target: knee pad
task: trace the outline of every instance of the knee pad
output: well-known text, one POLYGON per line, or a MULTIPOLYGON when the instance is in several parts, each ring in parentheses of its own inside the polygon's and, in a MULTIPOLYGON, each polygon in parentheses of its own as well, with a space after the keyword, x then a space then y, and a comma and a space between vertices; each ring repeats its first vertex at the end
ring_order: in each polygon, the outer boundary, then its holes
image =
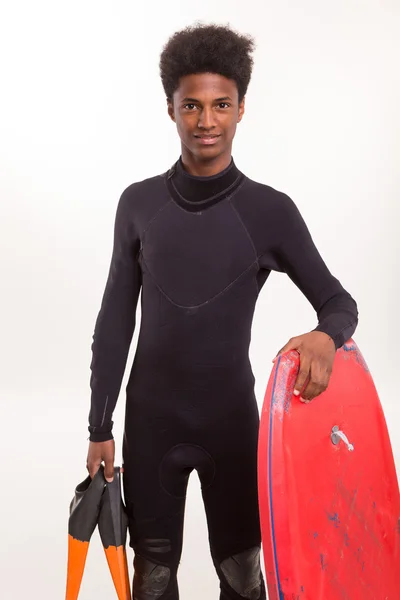
POLYGON ((163 595, 167 588, 170 578, 170 570, 168 567, 154 563, 139 555, 135 555, 134 562, 133 596, 134 600, 157 600, 163 595))
POLYGON ((260 599, 262 582, 261 579, 260 556, 260 547, 254 547, 232 556, 224 560, 220 566, 223 574, 227 582, 232 588, 237 593, 244 598, 251 600, 256 600, 260 599))

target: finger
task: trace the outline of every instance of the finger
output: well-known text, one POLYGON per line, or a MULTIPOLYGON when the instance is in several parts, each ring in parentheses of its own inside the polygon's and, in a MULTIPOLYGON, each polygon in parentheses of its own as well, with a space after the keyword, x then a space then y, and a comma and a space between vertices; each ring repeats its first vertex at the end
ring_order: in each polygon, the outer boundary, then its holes
POLYGON ((111 483, 113 481, 114 475, 114 466, 113 461, 108 460, 110 461, 105 461, 104 475, 107 482, 111 483))
POLYGON ((314 360, 311 364, 310 373, 310 379, 306 387, 302 393, 302 397, 306 400, 311 401, 322 393, 327 389, 329 378, 329 373, 326 367, 321 363, 314 360))
POLYGON ((112 445, 111 447, 107 445, 106 454, 105 452, 104 459, 104 474, 106 481, 111 482, 113 481, 114 475, 114 453, 112 445))
POLYGON ((287 344, 278 352, 273 360, 274 363, 278 357, 283 354, 291 350, 296 349, 298 342, 296 336, 295 338, 291 338, 287 344))
POLYGON ((300 365, 299 370, 295 384, 294 389, 294 395, 303 397, 299 398, 304 402, 303 393, 302 395, 303 390, 306 386, 310 375, 310 369, 311 365, 309 360, 304 356, 300 355, 300 365))
POLYGON ((97 461, 90 460, 87 464, 87 469, 92 480, 94 478, 96 474, 100 467, 101 461, 97 461))

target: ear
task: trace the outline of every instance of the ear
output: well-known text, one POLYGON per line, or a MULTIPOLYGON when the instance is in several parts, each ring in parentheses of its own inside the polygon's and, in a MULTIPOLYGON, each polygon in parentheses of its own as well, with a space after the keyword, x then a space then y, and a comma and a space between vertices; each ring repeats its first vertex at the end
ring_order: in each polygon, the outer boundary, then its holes
POLYGON ((245 111, 245 96, 240 103, 239 105, 238 116, 238 124, 242 119, 243 115, 245 111))
POLYGON ((168 113, 172 121, 176 122, 175 118, 173 102, 171 99, 167 98, 168 113))

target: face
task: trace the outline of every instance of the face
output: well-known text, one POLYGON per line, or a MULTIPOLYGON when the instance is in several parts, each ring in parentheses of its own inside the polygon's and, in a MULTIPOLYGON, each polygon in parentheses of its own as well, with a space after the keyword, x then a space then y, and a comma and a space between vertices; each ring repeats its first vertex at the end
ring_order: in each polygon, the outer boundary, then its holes
POLYGON ((232 144, 236 131, 237 124, 241 121, 244 111, 244 100, 239 104, 237 86, 235 82, 221 75, 210 73, 204 73, 181 77, 179 88, 173 94, 172 102, 168 100, 168 112, 172 120, 176 123, 182 146, 182 158, 188 162, 229 162, 232 148, 232 144))

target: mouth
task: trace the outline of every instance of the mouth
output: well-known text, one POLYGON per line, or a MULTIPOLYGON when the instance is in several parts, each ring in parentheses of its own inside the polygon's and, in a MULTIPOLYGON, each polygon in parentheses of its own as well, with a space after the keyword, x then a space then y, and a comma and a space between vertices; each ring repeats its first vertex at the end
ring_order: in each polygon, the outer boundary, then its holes
POLYGON ((208 134, 203 134, 201 135, 195 135, 194 137, 198 140, 200 144, 209 145, 215 144, 218 140, 220 137, 220 135, 211 134, 207 135, 208 134))

